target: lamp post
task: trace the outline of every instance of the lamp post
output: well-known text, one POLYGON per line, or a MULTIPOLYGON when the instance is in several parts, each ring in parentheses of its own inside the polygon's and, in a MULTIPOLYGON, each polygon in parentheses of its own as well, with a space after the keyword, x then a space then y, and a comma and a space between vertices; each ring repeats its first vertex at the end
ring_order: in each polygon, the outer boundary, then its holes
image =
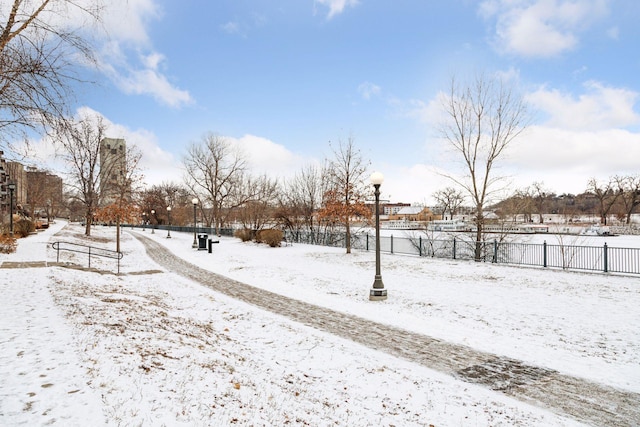
POLYGON ((192 248, 197 248, 198 246, 196 239, 196 230, 197 226, 196 219, 196 208, 198 203, 198 199, 197 198, 193 198, 192 200, 193 206, 194 222, 193 220, 194 225, 193 232, 193 241, 192 248))
POLYGON ((10 210, 9 214, 10 224, 10 236, 13 236, 14 232, 13 219, 13 195, 16 188, 16 184, 12 182, 8 183, 8 188, 10 192, 10 210))
POLYGON ((142 227, 143 225, 142 229, 143 233, 145 230, 146 218, 147 214, 144 212, 142 212, 142 227))
MULTIPOLYGON (((151 223, 152 233, 153 234, 155 234, 155 224, 151 223)), ((151 211, 151 215, 154 216, 155 216, 155 210, 152 209, 151 211)), ((150 223, 151 221, 151 216, 150 218, 150 223)))
POLYGON ((374 301, 378 301, 387 299, 387 291, 384 287, 381 275, 380 262, 380 231, 379 208, 380 187, 384 179, 383 175, 379 172, 375 172, 370 176, 370 181, 376 191, 374 192, 375 198, 375 219, 376 239, 375 248, 376 252, 375 257, 376 269, 374 282, 371 290, 370 291, 369 300, 374 301))
POLYGON ((171 224, 170 214, 171 212, 171 207, 169 206, 165 209, 167 209, 168 221, 168 227, 167 231, 168 231, 166 238, 171 238, 170 232, 171 224))
POLYGON ((51 225, 50 224, 50 216, 51 204, 51 200, 47 201, 47 226, 51 225))

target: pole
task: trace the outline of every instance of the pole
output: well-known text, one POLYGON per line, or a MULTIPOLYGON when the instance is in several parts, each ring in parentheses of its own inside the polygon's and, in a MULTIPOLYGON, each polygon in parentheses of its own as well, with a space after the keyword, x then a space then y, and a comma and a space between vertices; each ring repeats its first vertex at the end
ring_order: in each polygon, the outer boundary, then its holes
POLYGON ((196 221, 197 221, 196 217, 196 213, 197 199, 194 198, 192 201, 193 205, 193 239, 192 248, 197 248, 198 246, 196 239, 196 231, 197 225, 196 221))
POLYGON ((171 226, 171 220, 170 216, 171 208, 170 205, 167 209, 168 221, 167 234, 166 238, 171 238, 170 232, 171 226))
POLYGON ((387 292, 384 286, 381 275, 380 258, 380 229, 379 206, 380 184, 374 184, 375 192, 375 218, 376 240, 376 253, 375 260, 376 266, 375 277, 372 289, 370 291, 369 300, 376 301, 387 299, 387 292))
POLYGON ((13 236, 14 232, 13 217, 13 196, 14 192, 15 184, 11 183, 8 185, 10 192, 10 210, 9 214, 10 220, 10 236, 13 236))

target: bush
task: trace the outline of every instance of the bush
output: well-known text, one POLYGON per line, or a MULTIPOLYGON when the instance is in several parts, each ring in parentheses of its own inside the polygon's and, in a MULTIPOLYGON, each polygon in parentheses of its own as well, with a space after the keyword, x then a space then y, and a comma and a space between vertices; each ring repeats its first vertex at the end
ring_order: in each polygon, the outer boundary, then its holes
POLYGON ((21 237, 26 237, 32 233, 36 230, 34 221, 29 220, 25 219, 21 219, 14 223, 14 235, 21 237))
POLYGON ((0 253, 4 253, 6 254, 15 252, 17 245, 16 239, 14 237, 7 235, 0 235, 0 253))
POLYGON ((283 237, 283 231, 276 229, 265 229, 267 230, 262 230, 258 232, 256 237, 256 241, 260 243, 263 242, 267 244, 271 247, 280 247, 283 237))
POLYGON ((251 230, 244 228, 246 229, 240 229, 235 231, 234 233, 234 237, 239 238, 243 242, 251 241, 252 239, 252 234, 253 234, 251 230))

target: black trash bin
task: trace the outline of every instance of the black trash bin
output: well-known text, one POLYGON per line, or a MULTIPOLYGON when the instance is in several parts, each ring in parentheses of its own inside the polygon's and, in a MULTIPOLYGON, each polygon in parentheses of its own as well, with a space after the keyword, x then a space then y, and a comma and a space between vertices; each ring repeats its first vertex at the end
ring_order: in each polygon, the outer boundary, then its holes
POLYGON ((208 235, 206 234, 198 234, 198 250, 207 250, 207 243, 208 235))

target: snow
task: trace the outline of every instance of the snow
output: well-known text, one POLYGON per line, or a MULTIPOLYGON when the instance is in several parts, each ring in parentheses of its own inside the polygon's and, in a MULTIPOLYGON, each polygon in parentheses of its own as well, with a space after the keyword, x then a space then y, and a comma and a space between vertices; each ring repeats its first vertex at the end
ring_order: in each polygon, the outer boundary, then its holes
MULTIPOLYGON (((0 262, 48 261, 50 267, 0 268, 0 425, 149 425, 194 426, 216 425, 470 426, 582 426, 570 418, 290 320, 212 290, 160 266, 148 257, 142 244, 126 229, 122 235, 121 275, 115 276, 116 260, 92 258, 90 265, 107 273, 55 266, 56 253, 46 244, 60 240, 86 244, 81 226, 58 221, 49 229, 19 241, 17 253, 0 255, 0 262)), ((357 251, 347 256, 342 249, 297 244, 276 248, 222 237, 211 253, 192 249, 193 234, 173 232, 168 240, 165 231, 132 231, 156 241, 190 263, 244 283, 316 305, 398 327, 631 392, 640 392, 640 289, 637 277, 512 267, 489 264, 382 254, 382 276, 390 298, 372 303, 367 298, 375 272, 374 253, 357 251)), ((115 250, 115 228, 95 226, 90 244, 115 250)), ((61 261, 87 266, 86 254, 60 252, 61 261)))

